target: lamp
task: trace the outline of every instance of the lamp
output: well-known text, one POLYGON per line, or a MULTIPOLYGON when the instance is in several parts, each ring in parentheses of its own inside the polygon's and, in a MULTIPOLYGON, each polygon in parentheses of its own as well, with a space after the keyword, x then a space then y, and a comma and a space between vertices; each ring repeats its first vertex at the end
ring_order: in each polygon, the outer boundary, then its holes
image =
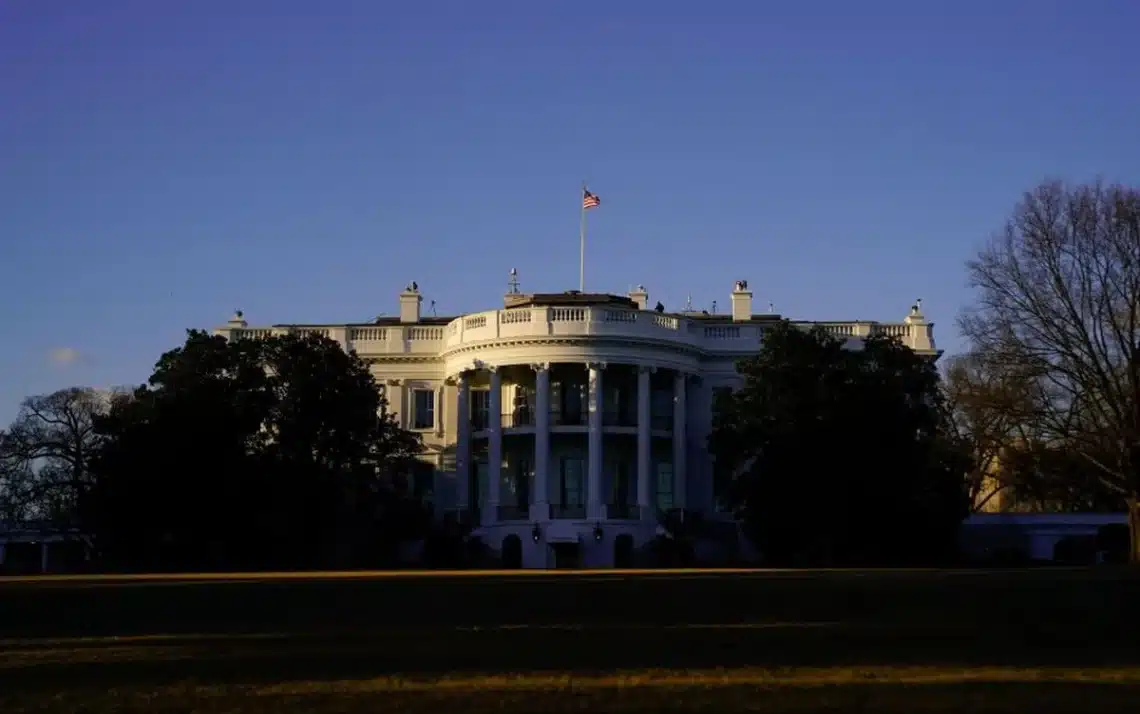
POLYGON ((533 542, 537 543, 541 540, 542 534, 541 528, 538 523, 534 523, 531 533, 533 542))
POLYGON ((603 531, 600 522, 595 524, 595 527, 593 533, 595 541, 601 541, 603 537, 603 531))

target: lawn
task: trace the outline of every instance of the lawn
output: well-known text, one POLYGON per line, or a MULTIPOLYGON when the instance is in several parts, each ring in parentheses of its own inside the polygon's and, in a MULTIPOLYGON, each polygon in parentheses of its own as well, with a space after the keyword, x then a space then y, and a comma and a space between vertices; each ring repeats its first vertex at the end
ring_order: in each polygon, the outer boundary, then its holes
POLYGON ((569 711, 667 712, 672 711, 1079 712, 1083 713, 1132 711, 1140 697, 1140 576, 1122 568, 1005 571, 872 571, 584 573, 409 575, 323 574, 0 580, 0 712, 179 712, 569 711))

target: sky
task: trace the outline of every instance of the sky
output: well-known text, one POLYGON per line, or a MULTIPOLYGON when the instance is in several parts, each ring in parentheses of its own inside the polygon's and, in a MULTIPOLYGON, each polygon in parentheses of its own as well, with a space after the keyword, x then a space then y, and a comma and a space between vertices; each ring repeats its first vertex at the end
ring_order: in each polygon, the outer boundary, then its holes
POLYGON ((12 418, 22 397, 72 385, 104 387, 144 382, 159 354, 182 343, 185 328, 216 328, 239 307, 253 324, 354 322, 398 312, 398 292, 413 279, 441 315, 498 308, 512 267, 526 292, 577 288, 581 186, 584 180, 603 203, 588 215, 586 288, 622 294, 640 282, 668 308, 727 306, 734 280, 749 280, 757 307, 806 320, 901 320, 919 296, 939 346, 952 353, 964 348, 953 322, 972 298, 963 264, 1004 224, 1023 192, 1047 178, 1140 183, 1140 42, 1140 4, 1132 0, 863 0, 605 0, 415 0, 195 0, 0 0, 0 424, 12 418))

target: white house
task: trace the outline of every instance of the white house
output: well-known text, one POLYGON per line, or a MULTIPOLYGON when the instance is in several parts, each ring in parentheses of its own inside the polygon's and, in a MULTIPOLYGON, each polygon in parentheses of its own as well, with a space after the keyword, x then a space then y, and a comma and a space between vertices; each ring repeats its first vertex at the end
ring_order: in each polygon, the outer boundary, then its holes
MULTIPOLYGON (((433 502, 437 517, 462 519, 506 561, 535 568, 572 564, 598 568, 626 562, 627 553, 655 537, 659 512, 680 508, 723 516, 706 442, 710 430, 713 393, 737 385, 735 360, 758 351, 764 329, 780 319, 776 314, 754 314, 748 283, 739 280, 730 294, 731 311, 723 315, 693 310, 670 314, 654 307, 642 286, 625 296, 580 293, 522 294, 513 286, 500 309, 447 317, 424 316, 419 288, 414 282, 399 295, 399 317, 358 324, 250 326, 240 312, 216 333, 232 338, 256 338, 290 331, 319 333, 335 340, 368 361, 401 425, 424 435, 424 468, 414 477, 414 491, 433 502)), ((902 322, 861 321, 809 323, 855 343, 872 334, 890 334, 920 353, 937 356, 932 329, 916 303, 902 322)))

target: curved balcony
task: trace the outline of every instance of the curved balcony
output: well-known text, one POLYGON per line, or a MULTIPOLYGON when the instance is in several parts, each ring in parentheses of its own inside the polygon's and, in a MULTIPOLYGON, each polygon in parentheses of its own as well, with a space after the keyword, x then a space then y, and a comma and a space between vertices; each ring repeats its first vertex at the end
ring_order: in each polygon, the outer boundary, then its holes
POLYGON ((755 349, 763 335, 763 324, 702 324, 706 321, 649 311, 600 306, 563 307, 530 306, 471 314, 454 320, 445 327, 444 351, 492 342, 496 340, 553 337, 604 337, 648 341, 668 342, 701 350, 719 350, 730 351, 755 349))

